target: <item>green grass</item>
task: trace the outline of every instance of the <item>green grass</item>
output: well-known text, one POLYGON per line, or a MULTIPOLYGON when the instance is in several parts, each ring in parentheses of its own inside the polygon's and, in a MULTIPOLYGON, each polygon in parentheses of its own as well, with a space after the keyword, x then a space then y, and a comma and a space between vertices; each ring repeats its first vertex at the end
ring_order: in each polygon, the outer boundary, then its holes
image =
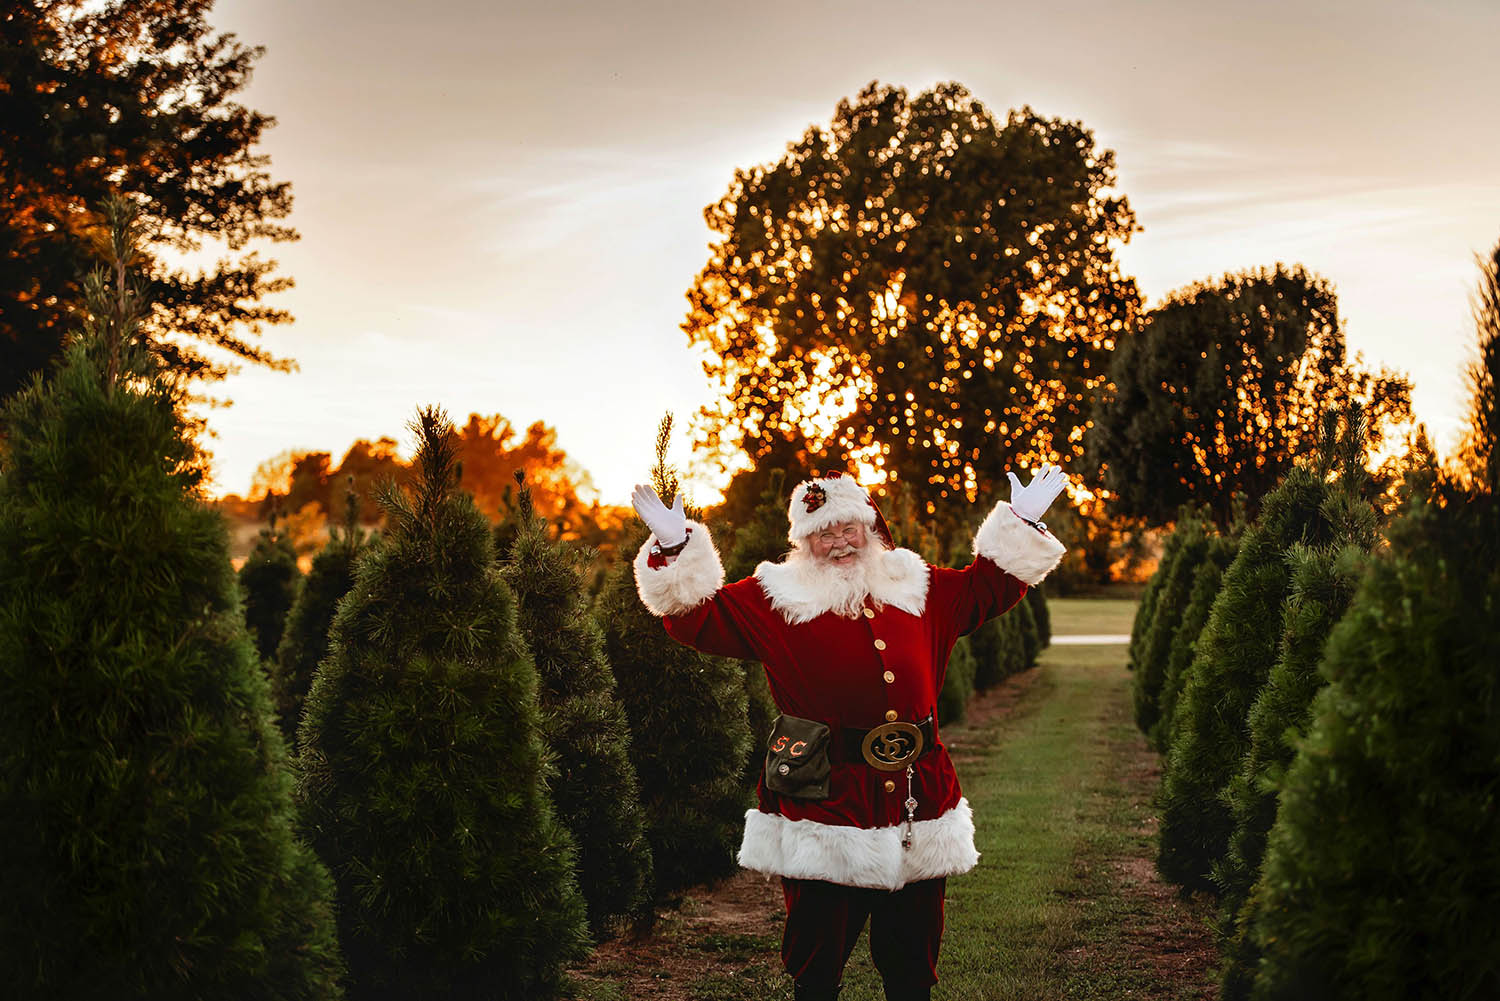
POLYGON ((1137 601, 1114 598, 1049 598, 1047 602, 1051 617, 1053 635, 1088 634, 1130 634, 1137 605, 1137 601))

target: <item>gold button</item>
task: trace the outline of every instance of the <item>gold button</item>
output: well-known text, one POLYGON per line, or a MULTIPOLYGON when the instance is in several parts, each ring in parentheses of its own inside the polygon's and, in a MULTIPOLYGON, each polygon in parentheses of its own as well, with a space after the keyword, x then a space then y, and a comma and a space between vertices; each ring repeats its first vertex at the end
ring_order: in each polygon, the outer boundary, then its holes
POLYGON ((884 680, 888 683, 893 683, 895 679, 894 673, 888 670, 889 671, 884 672, 884 680))
POLYGON ((864 608, 863 611, 864 617, 872 619, 875 617, 875 613, 872 609, 868 608, 864 608))
POLYGON ((896 710, 892 709, 886 712, 885 716, 886 720, 892 722, 897 720, 898 714, 896 710))
POLYGON ((881 639, 875 639, 874 644, 875 648, 882 651, 886 649, 886 643, 881 639))
POLYGON ((894 792, 895 788, 895 782, 892 780, 888 780, 884 782, 885 792, 894 792))

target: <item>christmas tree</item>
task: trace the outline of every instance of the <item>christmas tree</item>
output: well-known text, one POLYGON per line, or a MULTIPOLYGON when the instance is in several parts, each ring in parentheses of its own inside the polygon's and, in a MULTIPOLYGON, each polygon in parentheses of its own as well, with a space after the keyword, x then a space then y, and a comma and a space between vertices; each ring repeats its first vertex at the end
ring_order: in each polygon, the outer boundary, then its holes
POLYGON ((1500 251, 1499 246, 1485 263, 1476 314, 1480 331, 1480 359, 1471 368, 1472 398, 1464 469, 1439 481, 1428 501, 1416 496, 1389 532, 1389 554, 1373 561, 1345 617, 1331 635, 1320 670, 1328 683, 1315 699, 1309 731, 1286 775, 1261 877, 1249 901, 1248 934, 1258 958, 1248 996, 1261 1001, 1289 999, 1485 999, 1500 996, 1500 923, 1495 922, 1495 901, 1500 898, 1500 813, 1494 806, 1500 777, 1500 538, 1500 396, 1500 251))
POLYGON ((1202 563, 1211 538, 1211 529, 1200 513, 1184 506, 1176 525, 1170 560, 1164 559, 1158 570, 1159 581, 1151 621, 1143 626, 1134 665, 1133 692, 1135 719, 1138 727, 1147 734, 1156 726, 1160 709, 1160 694, 1170 655, 1172 639, 1187 607, 1196 570, 1202 563))
POLYGON ((1222 583, 1223 575, 1238 554, 1239 536, 1237 529, 1235 534, 1211 537, 1202 561, 1195 569, 1185 609, 1171 639, 1167 664, 1158 698, 1159 704, 1156 721, 1148 733, 1148 742, 1157 752, 1165 753, 1170 746, 1175 724, 1176 705, 1196 649, 1197 640, 1206 624, 1222 583))
POLYGON ((273 660, 281 640, 286 620, 300 589, 301 575, 295 550, 285 533, 277 530, 277 515, 273 512, 267 527, 259 533, 256 543, 239 572, 238 581, 242 593, 245 618, 262 661, 269 663, 273 660))
POLYGON ((546 523, 534 514, 529 490, 522 486, 518 499, 515 537, 501 574, 516 596, 519 626, 537 667, 544 736, 556 759, 557 777, 551 784, 559 818, 578 846, 577 877, 588 907, 590 928, 598 938, 609 934, 613 917, 635 915, 648 905, 651 865, 625 713, 615 694, 615 680, 605 656, 603 634, 589 608, 584 584, 591 554, 549 537, 546 523))
POLYGON ((454 429, 441 409, 424 408, 411 426, 418 440, 413 494, 387 482, 379 495, 390 528, 362 557, 355 587, 340 604, 333 626, 332 652, 315 675, 299 729, 299 789, 307 830, 337 883, 340 935, 350 967, 350 994, 356 998, 450 997, 512 999, 549 997, 556 990, 562 965, 586 952, 586 910, 573 876, 574 846, 555 818, 547 792, 536 671, 517 631, 515 600, 494 562, 489 524, 459 488, 454 429))
POLYGON ((332 622, 339 602, 354 586, 356 562, 363 547, 363 535, 358 523, 358 502, 353 479, 350 475, 346 492, 345 521, 342 532, 335 529, 331 532, 329 543, 316 555, 287 617, 272 676, 273 692, 281 727, 289 742, 293 742, 304 702, 317 667, 328 654, 332 622))
POLYGON ((1259 521, 1246 531, 1235 560, 1226 573, 1186 675, 1172 725, 1174 733, 1163 774, 1158 868, 1165 877, 1190 889, 1213 889, 1209 870, 1226 852, 1231 819, 1219 793, 1232 777, 1249 745, 1244 721, 1275 660, 1280 631, 1266 624, 1279 622, 1288 582, 1285 554, 1293 542, 1325 543, 1329 528, 1320 510, 1329 490, 1317 470, 1306 464, 1295 467, 1264 501, 1259 521))
POLYGON ((88 999, 324 999, 339 996, 339 968, 328 874, 295 835, 291 782, 264 675, 245 627, 222 518, 203 501, 206 462, 191 440, 180 383, 165 375, 138 331, 147 309, 133 282, 134 212, 127 202, 106 205, 112 273, 86 280, 90 319, 46 384, 38 378, 6 404, 0 471, 0 845, 0 964, 13 997, 88 999))
MULTIPOLYGON (((614 569, 600 597, 599 615, 606 632, 606 650, 630 724, 655 871, 656 895, 662 899, 694 884, 735 872, 735 858, 750 798, 743 779, 750 741, 743 671, 738 662, 709 656, 673 641, 638 597, 631 564, 626 560, 614 569)), ((664 419, 657 441, 657 462, 651 479, 663 504, 671 505, 679 487, 676 476, 664 459, 672 422, 664 419)), ((622 543, 622 553, 635 554, 650 534, 639 524, 622 543)))

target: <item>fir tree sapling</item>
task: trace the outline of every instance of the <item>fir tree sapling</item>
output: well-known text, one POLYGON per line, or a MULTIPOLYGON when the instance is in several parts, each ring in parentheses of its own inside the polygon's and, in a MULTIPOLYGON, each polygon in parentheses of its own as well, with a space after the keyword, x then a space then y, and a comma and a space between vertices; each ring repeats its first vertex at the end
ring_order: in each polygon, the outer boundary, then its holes
POLYGON ((1498 245, 1484 268, 1476 311, 1480 344, 1479 360, 1470 368, 1471 400, 1463 469, 1440 478, 1426 500, 1417 491, 1389 532, 1389 554, 1373 560, 1348 612, 1331 635, 1320 670, 1328 684, 1315 698, 1310 728, 1283 781, 1277 818, 1268 838, 1263 871, 1250 899, 1245 931, 1258 958, 1247 994, 1256 1001, 1456 999, 1475 1001, 1500 996, 1500 925, 1493 918, 1500 892, 1500 813, 1494 806, 1500 782, 1500 559, 1500 397, 1500 250, 1498 245))
POLYGON ((1160 581, 1151 618, 1142 631, 1134 672, 1133 698, 1136 724, 1146 734, 1156 725, 1160 706, 1160 692, 1166 672, 1173 637, 1186 609, 1194 576, 1202 562, 1210 541, 1211 527, 1200 514, 1185 506, 1180 512, 1174 532, 1175 543, 1170 561, 1164 560, 1159 569, 1160 581))
POLYGON ((459 488, 455 431, 442 410, 424 407, 412 427, 418 441, 412 494, 387 481, 379 496, 389 528, 362 556, 354 589, 341 601, 333 626, 332 651, 315 675, 299 729, 299 792, 308 832, 338 887, 339 926, 354 998, 459 997, 470 999, 546 998, 556 993, 563 964, 583 956, 587 946, 586 908, 575 883, 573 840, 557 822, 547 790, 536 671, 517 630, 515 600, 494 562, 490 525, 459 488))
POLYGON ((243 599, 245 617, 262 662, 273 661, 281 640, 287 616, 297 597, 301 583, 301 575, 295 550, 285 532, 277 530, 278 515, 273 512, 267 527, 259 533, 256 543, 239 572, 238 579, 243 599))
MULTIPOLYGON (((628 560, 614 569, 600 598, 599 615, 606 632, 606 650, 630 724, 655 871, 657 898, 666 898, 691 885, 732 873, 750 795, 742 782, 750 740, 743 673, 738 662, 709 656, 674 642, 640 600, 628 560)), ((672 421, 664 419, 657 440, 657 461, 651 476, 658 496, 670 506, 679 488, 676 476, 664 458, 672 421)), ((635 553, 650 535, 642 524, 629 534, 622 545, 622 553, 635 553)))
POLYGON ((1246 531, 1233 564, 1227 571, 1187 672, 1173 723, 1174 735, 1163 774, 1158 867, 1165 878, 1191 889, 1214 889, 1208 873, 1226 851, 1231 819, 1219 793, 1236 771, 1248 745, 1244 721, 1275 660, 1279 631, 1266 625, 1278 622, 1289 579, 1284 555, 1293 542, 1325 543, 1330 532, 1320 510, 1329 489, 1315 470, 1302 464, 1294 468, 1264 502, 1259 521, 1246 531))
POLYGON ((340 971, 328 873, 295 834, 292 783, 262 670, 242 616, 224 523, 202 496, 207 463, 190 438, 180 383, 165 375, 138 331, 146 309, 131 280, 134 209, 118 200, 108 204, 112 282, 95 273, 86 282, 90 317, 47 383, 37 379, 6 403, 0 477, 0 839, 0 963, 10 997, 85 999, 327 999, 339 996, 340 971))
POLYGON ((556 760, 557 778, 551 783, 558 816, 578 846, 577 880, 588 906, 590 928, 597 938, 609 935, 615 917, 637 916, 650 904, 651 864, 625 712, 615 694, 615 678, 605 657, 603 633, 588 606, 585 581, 591 554, 549 537, 546 523, 533 513, 530 492, 522 485, 517 498, 514 540, 501 574, 517 596, 518 624, 538 670, 544 736, 556 760))
POLYGON ((1169 749, 1175 730, 1175 714, 1180 694, 1196 649, 1197 640, 1208 620, 1211 609, 1218 595, 1224 573, 1233 562, 1238 553, 1239 537, 1238 533, 1227 536, 1215 536, 1210 539, 1202 561, 1194 572, 1185 608, 1171 639, 1167 664, 1158 698, 1159 704, 1155 722, 1147 735, 1149 746, 1163 754, 1169 749))
POLYGON ((282 729, 289 743, 293 743, 302 708, 316 669, 329 652, 332 623, 338 604, 354 585, 356 564, 365 541, 358 523, 359 507, 353 476, 349 476, 347 485, 343 531, 332 529, 328 543, 315 557, 288 615, 272 672, 273 692, 282 729))

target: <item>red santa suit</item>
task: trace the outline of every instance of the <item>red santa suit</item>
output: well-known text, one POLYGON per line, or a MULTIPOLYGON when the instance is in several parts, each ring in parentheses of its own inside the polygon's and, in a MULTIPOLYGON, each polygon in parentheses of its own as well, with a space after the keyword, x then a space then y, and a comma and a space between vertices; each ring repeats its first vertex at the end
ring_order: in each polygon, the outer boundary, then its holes
MULTIPOLYGON (((841 598, 829 567, 809 557, 759 565, 752 576, 727 584, 707 527, 691 521, 686 546, 669 566, 653 555, 654 536, 634 561, 640 597, 676 640, 708 653, 763 662, 773 700, 782 713, 829 724, 833 735, 828 797, 798 800, 768 790, 763 775, 757 789, 758 807, 749 811, 738 862, 746 868, 787 879, 789 911, 806 880, 888 892, 967 871, 977 863, 972 813, 947 750, 936 731, 935 707, 955 640, 1014 605, 1058 563, 1065 549, 1051 534, 1020 518, 1002 501, 987 517, 974 537, 974 561, 962 570, 929 566, 918 554, 901 548, 880 551, 868 579, 869 595, 851 616, 833 611, 841 598), (911 762, 911 772, 878 770, 851 749, 855 735, 894 720, 915 723, 931 718, 932 745, 911 762), (917 801, 911 818, 904 805, 909 796, 917 801)), ((791 513, 795 540, 843 521, 876 519, 867 495, 852 479, 834 477, 803 483, 793 495, 791 513), (815 511, 805 511, 807 489, 827 492, 815 511)), ((938 930, 941 935, 941 884, 937 884, 938 930)), ((789 973, 800 973, 789 955, 789 973)))

